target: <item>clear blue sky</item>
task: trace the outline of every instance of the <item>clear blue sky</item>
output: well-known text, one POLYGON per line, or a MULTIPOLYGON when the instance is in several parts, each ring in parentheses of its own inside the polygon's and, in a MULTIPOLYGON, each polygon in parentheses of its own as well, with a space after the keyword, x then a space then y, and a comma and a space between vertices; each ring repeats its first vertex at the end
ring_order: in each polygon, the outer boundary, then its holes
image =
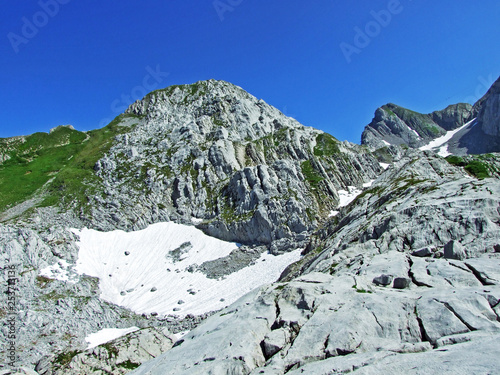
POLYGON ((487 86, 500 75, 500 2, 496 0, 359 0, 355 1, 313 0, 184 0, 180 1, 152 0, 142 2, 129 0, 111 1, 93 0, 4 1, 0 18, 0 137, 28 134, 63 124, 71 124, 81 131, 101 127, 147 90, 213 78, 232 82, 307 125, 327 131, 340 139, 359 143, 362 130, 371 119, 376 108, 389 101, 425 113, 444 108, 449 104, 474 99, 486 92, 487 86))

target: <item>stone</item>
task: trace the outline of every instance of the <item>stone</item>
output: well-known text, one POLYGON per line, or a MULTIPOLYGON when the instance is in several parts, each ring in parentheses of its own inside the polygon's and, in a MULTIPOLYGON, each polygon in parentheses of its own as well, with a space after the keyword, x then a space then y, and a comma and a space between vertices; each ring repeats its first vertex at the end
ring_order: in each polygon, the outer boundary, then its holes
POLYGON ((26 367, 18 367, 14 368, 5 370, 0 370, 0 375, 39 375, 37 372, 26 367))
POLYGON ((265 357, 269 358, 273 356, 278 352, 288 343, 289 337, 286 330, 275 330, 267 334, 261 344, 265 357))
POLYGON ((424 247, 424 248, 417 250, 416 250, 411 253, 413 256, 422 257, 426 257, 431 256, 435 253, 428 247, 424 247))
POLYGON ((96 368, 106 369, 106 372, 110 374, 126 374, 132 369, 139 367, 143 363, 172 348, 176 338, 165 328, 145 328, 114 340, 108 342, 100 346, 86 350, 72 357, 70 362, 56 367, 51 374, 58 375, 70 375, 89 374, 95 372, 96 368))
POLYGON ((403 277, 398 277, 396 278, 395 278, 393 283, 393 287, 397 289, 404 289, 409 288, 412 282, 411 283, 411 279, 403 277))
POLYGON ((380 286, 385 286, 390 285, 393 279, 394 278, 390 275, 387 275, 383 274, 379 276, 378 276, 373 279, 373 283, 380 286))
POLYGON ((466 254, 464 249, 462 245, 458 241, 452 240, 445 245, 444 250, 444 258, 448 259, 452 259, 463 260, 466 258, 466 254))

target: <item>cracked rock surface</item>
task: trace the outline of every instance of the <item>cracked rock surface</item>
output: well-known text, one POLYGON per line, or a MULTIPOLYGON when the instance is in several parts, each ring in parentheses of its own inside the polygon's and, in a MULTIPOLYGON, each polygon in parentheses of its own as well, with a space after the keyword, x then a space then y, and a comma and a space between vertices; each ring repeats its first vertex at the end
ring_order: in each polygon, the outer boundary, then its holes
POLYGON ((139 367, 133 374, 280 374, 384 373, 388 374, 463 371, 474 375, 498 371, 497 359, 500 352, 500 254, 495 250, 500 242, 500 181, 496 179, 477 180, 437 156, 411 152, 381 175, 369 188, 314 235, 302 259, 283 273, 281 282, 260 288, 209 319, 186 336, 171 350, 139 367), (446 256, 445 247, 459 251, 462 256, 446 256))

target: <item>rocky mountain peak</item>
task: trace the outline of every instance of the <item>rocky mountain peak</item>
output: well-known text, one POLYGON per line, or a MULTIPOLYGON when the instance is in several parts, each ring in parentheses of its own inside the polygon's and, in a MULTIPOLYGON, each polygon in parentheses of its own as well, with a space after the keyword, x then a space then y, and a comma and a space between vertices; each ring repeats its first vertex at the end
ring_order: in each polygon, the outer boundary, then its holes
POLYGON ((500 137, 500 76, 481 100, 477 103, 481 103, 479 107, 478 124, 482 129, 485 134, 496 137, 500 137))
POLYGON ((391 103, 389 103, 376 110, 374 118, 371 123, 367 125, 362 135, 362 144, 374 149, 390 145, 406 145, 413 148, 418 148, 427 144, 431 141, 446 134, 446 133, 462 126, 472 118, 473 110, 472 106, 466 103, 460 103, 455 105, 451 105, 442 110, 433 112, 429 114, 422 114, 391 103))
POLYGON ((218 138, 228 139, 232 141, 241 141, 259 138, 279 130, 284 127, 293 128, 302 128, 303 126, 296 121, 283 115, 280 111, 251 95, 241 88, 225 81, 212 80, 201 81, 188 85, 176 85, 152 92, 142 99, 135 102, 127 109, 126 114, 145 116, 149 124, 154 126, 160 123, 165 127, 174 131, 182 131, 182 135, 188 132, 191 137, 199 136, 204 137, 208 134, 216 132, 218 138))
POLYGON ((389 145, 403 145, 424 150, 434 150, 444 157, 451 154, 460 155, 485 153, 498 151, 500 144, 500 77, 492 86, 485 95, 472 106, 466 103, 451 105, 442 110, 433 112, 429 114, 422 114, 403 108, 391 103, 385 105, 376 110, 374 118, 371 123, 367 125, 362 135, 362 144, 367 145, 372 149, 376 149, 389 145))

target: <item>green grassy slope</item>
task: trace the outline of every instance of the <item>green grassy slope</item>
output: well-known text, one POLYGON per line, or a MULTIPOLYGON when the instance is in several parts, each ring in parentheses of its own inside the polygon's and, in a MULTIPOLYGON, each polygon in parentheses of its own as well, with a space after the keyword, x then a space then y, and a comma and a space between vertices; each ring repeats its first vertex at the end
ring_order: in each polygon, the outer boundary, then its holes
POLYGON ((132 115, 120 115, 104 128, 84 133, 67 127, 60 127, 49 133, 38 133, 25 137, 0 139, 0 155, 9 155, 9 159, 0 164, 0 213, 30 198, 46 184, 42 206, 55 205, 61 202, 66 205, 73 203, 79 205, 84 203, 86 195, 94 188, 98 182, 93 170, 95 164, 111 146, 115 136, 130 130, 130 127, 120 126, 121 121, 132 115))

